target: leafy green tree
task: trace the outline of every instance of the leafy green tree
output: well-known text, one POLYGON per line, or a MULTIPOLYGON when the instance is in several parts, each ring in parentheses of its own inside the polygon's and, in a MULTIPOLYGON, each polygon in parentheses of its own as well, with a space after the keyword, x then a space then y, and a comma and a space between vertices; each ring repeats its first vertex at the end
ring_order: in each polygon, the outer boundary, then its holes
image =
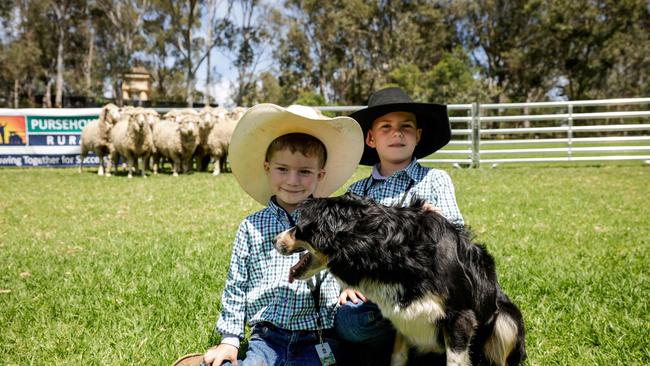
POLYGON ((414 100, 447 104, 452 103, 463 103, 486 100, 488 96, 487 88, 484 81, 476 76, 477 72, 470 62, 467 56, 458 51, 454 53, 445 53, 439 61, 429 70, 423 73, 416 64, 407 64, 401 65, 388 73, 388 82, 380 87, 397 86, 403 88, 414 100))
POLYGON ((234 21, 234 30, 231 34, 231 39, 234 49, 230 52, 235 55, 233 64, 237 72, 237 77, 233 91, 232 98, 236 105, 246 105, 248 101, 254 99, 257 88, 257 80, 261 67, 261 62, 268 51, 270 35, 268 29, 268 7, 257 0, 232 0, 234 5, 238 5, 236 11, 241 17, 234 21))
POLYGON ((119 106, 123 103, 121 91, 122 75, 130 70, 134 63, 136 53, 144 48, 144 42, 143 29, 146 16, 151 8, 151 0, 96 0, 97 41, 103 68, 102 72, 110 79, 114 98, 119 106))
POLYGON ((311 106, 322 106, 326 104, 323 96, 315 92, 303 91, 305 92, 300 93, 297 99, 290 104, 297 104, 311 106))
MULTIPOLYGON (((259 77, 261 84, 256 103, 272 103, 280 105, 286 104, 282 97, 282 89, 277 78, 270 72, 262 72, 259 77)), ((249 103, 252 105, 253 103, 249 103)))
POLYGON ((197 55, 200 56, 201 49, 204 47, 206 41, 204 37, 196 35, 201 25, 201 11, 204 0, 186 0, 180 1, 166 0, 161 2, 162 11, 169 16, 169 23, 171 30, 170 35, 173 39, 171 43, 174 55, 177 57, 177 62, 185 71, 185 94, 188 107, 192 106, 194 102, 194 94, 196 73, 203 59, 197 60, 197 55))
POLYGON ((594 1, 582 0, 578 1, 556 0, 549 4, 549 22, 548 27, 554 36, 553 52, 557 57, 557 67, 559 72, 568 82, 561 86, 563 94, 572 99, 585 99, 612 96, 608 91, 610 81, 623 82, 625 91, 618 89, 617 94, 633 93, 638 85, 634 80, 642 79, 642 67, 649 65, 647 56, 650 10, 646 1, 638 0, 602 0, 594 1), (625 76, 630 74, 632 81, 625 76))

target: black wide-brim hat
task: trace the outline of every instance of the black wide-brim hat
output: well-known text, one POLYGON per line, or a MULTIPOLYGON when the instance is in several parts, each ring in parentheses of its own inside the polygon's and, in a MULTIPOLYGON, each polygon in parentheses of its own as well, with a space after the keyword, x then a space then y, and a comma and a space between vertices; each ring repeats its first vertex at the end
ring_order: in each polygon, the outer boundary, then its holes
MULTIPOLYGON (((446 145, 451 140, 451 130, 446 105, 427 103, 416 103, 400 88, 393 87, 380 90, 372 94, 369 99, 367 108, 356 111, 349 115, 359 123, 365 137, 375 119, 388 113, 395 112, 409 112, 414 114, 416 118, 417 128, 422 130, 421 138, 414 151, 414 156, 419 159, 428 156, 446 145)), ((371 166, 377 164, 380 160, 376 149, 364 144, 364 151, 359 164, 371 166)))

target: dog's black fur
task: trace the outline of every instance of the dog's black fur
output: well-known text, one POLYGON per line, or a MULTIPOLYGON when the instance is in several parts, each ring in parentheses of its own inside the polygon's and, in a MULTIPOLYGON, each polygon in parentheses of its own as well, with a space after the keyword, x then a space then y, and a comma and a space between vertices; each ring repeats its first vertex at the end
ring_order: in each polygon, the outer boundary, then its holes
MULTIPOLYGON (((330 272, 346 286, 357 288, 369 280, 373 283, 397 285, 400 290, 391 301, 403 308, 432 294, 441 298, 445 316, 431 325, 440 328, 437 341, 449 351, 469 349, 472 365, 490 364, 494 362, 483 350, 495 332, 495 324, 498 316, 508 317, 517 328, 510 333, 512 346, 505 357, 507 365, 518 365, 526 358, 523 319, 519 310, 502 291, 497 281, 494 260, 482 245, 472 243, 466 231, 454 226, 442 216, 425 209, 421 200, 414 200, 409 207, 387 207, 353 194, 337 197, 305 200, 300 207, 300 217, 291 234, 296 243, 309 243, 290 249, 277 242, 275 247, 286 255, 306 248, 311 254, 318 253, 322 255, 330 272)), ((308 270, 306 265, 293 271, 296 278, 308 270)))

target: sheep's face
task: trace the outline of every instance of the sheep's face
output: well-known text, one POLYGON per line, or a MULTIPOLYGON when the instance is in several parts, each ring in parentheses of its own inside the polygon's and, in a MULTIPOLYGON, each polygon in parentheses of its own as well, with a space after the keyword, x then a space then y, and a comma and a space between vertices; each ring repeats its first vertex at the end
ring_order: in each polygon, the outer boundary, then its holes
POLYGON ((148 114, 146 117, 147 122, 151 128, 155 124, 160 120, 159 116, 152 114, 148 114))
POLYGON ((201 117, 199 121, 199 130, 203 132, 206 131, 210 130, 214 125, 214 119, 211 113, 204 113, 201 117))
POLYGON ((188 119, 183 119, 179 124, 179 130, 182 136, 192 136, 196 135, 198 127, 194 120, 188 119))
POLYGON ((131 128, 138 132, 142 131, 142 130, 147 123, 146 119, 144 115, 137 113, 139 114, 131 114, 129 118, 129 124, 131 128))
POLYGON ((118 108, 109 108, 107 112, 107 115, 106 122, 107 120, 110 124, 114 124, 120 119, 121 115, 118 108))

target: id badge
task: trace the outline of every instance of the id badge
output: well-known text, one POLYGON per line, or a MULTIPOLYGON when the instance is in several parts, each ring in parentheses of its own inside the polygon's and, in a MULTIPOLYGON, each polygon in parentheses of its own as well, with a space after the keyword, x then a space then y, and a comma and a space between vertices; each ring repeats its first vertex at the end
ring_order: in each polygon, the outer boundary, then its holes
POLYGON ((315 345, 316 350, 322 365, 325 366, 336 366, 336 361, 333 353, 328 343, 326 342, 315 345))

